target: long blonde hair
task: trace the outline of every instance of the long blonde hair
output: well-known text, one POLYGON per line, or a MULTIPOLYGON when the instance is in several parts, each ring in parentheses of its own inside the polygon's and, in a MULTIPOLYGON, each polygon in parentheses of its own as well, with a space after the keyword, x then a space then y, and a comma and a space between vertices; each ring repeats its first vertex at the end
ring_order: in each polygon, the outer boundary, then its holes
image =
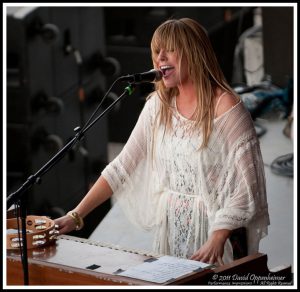
MULTIPOLYGON (((201 147, 207 146, 212 129, 213 121, 215 113, 215 90, 218 87, 236 96, 228 84, 219 65, 208 36, 205 30, 199 23, 192 19, 188 18, 182 18, 178 20, 174 19, 168 20, 161 24, 154 32, 151 42, 151 49, 153 64, 157 69, 156 59, 161 48, 168 50, 175 50, 179 57, 180 64, 183 56, 186 58, 190 77, 195 86, 197 97, 197 105, 195 115, 194 129, 202 128, 203 140, 201 147)), ((179 94, 178 88, 165 88, 163 81, 156 83, 155 88, 159 95, 162 102, 159 117, 159 122, 165 125, 166 129, 170 129, 172 116, 171 105, 171 99, 179 94)))

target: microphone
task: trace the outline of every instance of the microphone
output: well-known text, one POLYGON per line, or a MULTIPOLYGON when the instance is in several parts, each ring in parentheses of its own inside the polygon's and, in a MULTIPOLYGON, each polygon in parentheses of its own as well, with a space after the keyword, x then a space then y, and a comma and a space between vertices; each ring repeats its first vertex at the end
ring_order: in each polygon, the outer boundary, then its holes
POLYGON ((152 69, 151 70, 146 72, 123 76, 118 79, 121 81, 133 83, 154 82, 156 82, 161 80, 163 76, 162 72, 160 70, 152 69))

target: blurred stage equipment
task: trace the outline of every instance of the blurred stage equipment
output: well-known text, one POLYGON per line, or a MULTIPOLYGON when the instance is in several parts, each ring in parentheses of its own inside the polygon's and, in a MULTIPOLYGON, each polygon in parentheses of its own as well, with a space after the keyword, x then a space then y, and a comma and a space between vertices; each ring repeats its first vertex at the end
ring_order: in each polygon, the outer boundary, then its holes
MULTIPOLYGON (((30 174, 34 173, 71 139, 75 127, 83 125, 95 109, 85 98, 88 96, 106 91, 107 77, 119 73, 120 67, 118 61, 106 54, 106 49, 103 8, 99 7, 7 7, 7 193, 9 194, 23 183, 30 174), (94 92, 95 88, 100 88, 101 92, 94 92), (92 59, 95 67, 89 66, 92 59)), ((27 214, 45 215, 55 218, 75 207, 100 174, 108 159, 107 146, 108 141, 107 116, 86 135, 82 144, 65 158, 43 178, 42 183, 28 190, 27 214)), ((86 227, 75 234, 87 238, 110 208, 110 200, 85 218, 86 227)), ((97 101, 104 96, 94 97, 97 101)))

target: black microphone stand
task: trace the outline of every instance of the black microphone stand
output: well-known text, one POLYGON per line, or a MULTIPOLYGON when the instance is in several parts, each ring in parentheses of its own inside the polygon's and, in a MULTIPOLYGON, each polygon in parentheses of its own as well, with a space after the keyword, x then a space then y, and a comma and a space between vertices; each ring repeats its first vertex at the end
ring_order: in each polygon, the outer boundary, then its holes
MULTIPOLYGON (((24 285, 29 285, 28 268, 27 246, 26 229, 26 203, 25 205, 26 197, 24 195, 29 188, 35 184, 41 184, 41 177, 45 174, 64 157, 67 153, 73 146, 84 138, 84 134, 100 119, 109 111, 113 108, 115 104, 119 102, 124 97, 132 94, 134 89, 135 85, 134 83, 129 83, 122 94, 113 102, 96 118, 91 122, 90 122, 93 117, 96 113, 104 99, 106 97, 110 90, 109 90, 96 110, 83 128, 77 127, 74 130, 76 134, 67 144, 33 175, 30 175, 23 185, 18 189, 7 197, 7 210, 15 203, 19 203, 21 211, 22 235, 22 240, 20 243, 22 259, 23 270, 24 276, 24 285)), ((115 82, 119 80, 117 79, 115 82)))

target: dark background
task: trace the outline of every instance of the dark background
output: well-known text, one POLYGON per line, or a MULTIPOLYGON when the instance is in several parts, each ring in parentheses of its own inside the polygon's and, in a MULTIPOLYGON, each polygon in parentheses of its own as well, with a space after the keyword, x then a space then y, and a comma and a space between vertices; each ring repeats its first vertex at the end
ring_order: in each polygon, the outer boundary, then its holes
MULTIPOLYGON (((7 7, 7 97, 7 140, 7 195, 16 190, 28 177, 39 169, 74 136, 74 128, 84 125, 112 83, 118 76, 147 71, 152 68, 152 64, 149 47, 152 34, 156 27, 168 18, 175 17, 190 17, 199 21, 207 30, 221 66, 228 81, 232 82, 234 51, 241 33, 253 26, 253 12, 255 7, 36 7, 30 8, 7 7)), ((45 215, 55 218, 74 208, 98 177, 108 161, 108 142, 125 143, 144 104, 146 95, 153 89, 151 84, 144 83, 137 86, 134 93, 123 101, 86 133, 85 139, 72 150, 52 169, 42 177, 42 183, 33 186, 28 192, 28 214, 45 215)), ((264 64, 266 74, 271 76, 274 84, 284 87, 288 78, 293 78, 293 7, 262 7, 263 28, 264 64)), ((95 210, 85 219, 86 228, 75 235, 87 238, 110 208, 110 200, 95 210)), ((122 93, 126 84, 117 84, 107 98, 111 102, 122 93)), ((101 108, 100 112, 108 105, 107 101, 101 108)))

